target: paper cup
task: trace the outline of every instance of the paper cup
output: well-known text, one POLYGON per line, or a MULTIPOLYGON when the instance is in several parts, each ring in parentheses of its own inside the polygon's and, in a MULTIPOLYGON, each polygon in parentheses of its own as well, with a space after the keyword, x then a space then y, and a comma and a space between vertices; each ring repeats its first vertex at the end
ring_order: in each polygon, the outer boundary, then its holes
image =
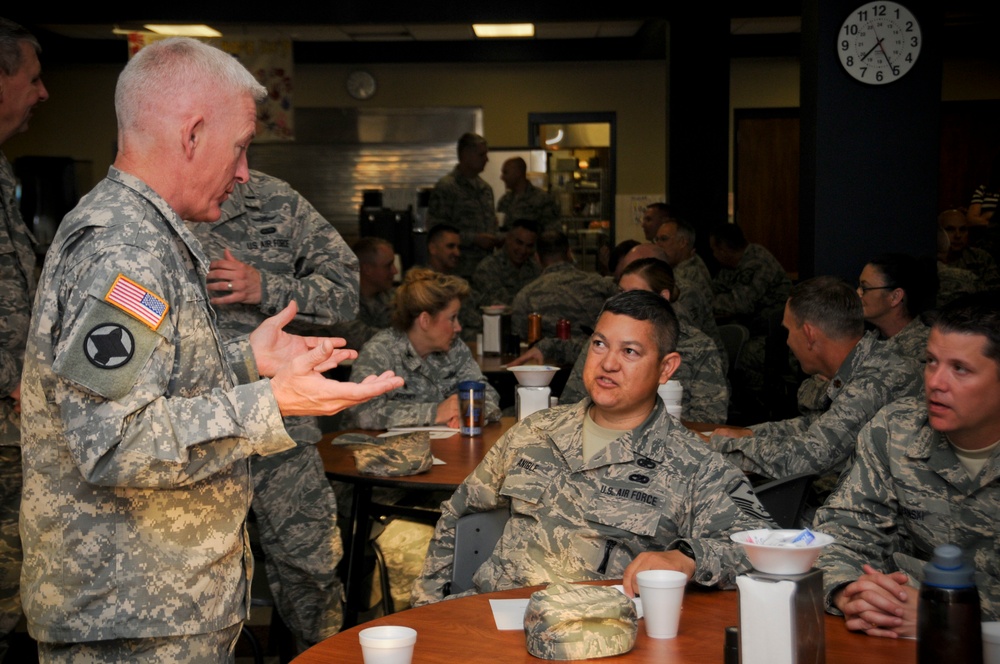
POLYGON ((415 630, 407 627, 397 626, 380 626, 360 630, 359 639, 362 648, 364 664, 410 664, 417 635, 415 630))
POLYGON ((984 664, 1000 664, 1000 622, 983 622, 981 627, 982 631, 983 647, 983 660, 984 664))
POLYGON ((686 575, 682 572, 670 570, 645 570, 635 575, 643 608, 645 630, 649 637, 659 639, 668 639, 677 637, 680 614, 684 591, 687 581, 686 575))

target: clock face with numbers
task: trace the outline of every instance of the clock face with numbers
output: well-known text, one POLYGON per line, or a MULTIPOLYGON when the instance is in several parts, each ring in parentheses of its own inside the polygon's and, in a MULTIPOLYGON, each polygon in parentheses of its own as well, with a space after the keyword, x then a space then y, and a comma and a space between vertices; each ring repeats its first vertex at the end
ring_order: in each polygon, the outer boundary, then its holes
POLYGON ((920 27, 915 17, 906 7, 894 2, 872 2, 856 8, 844 22, 837 37, 837 50, 841 63, 846 71, 860 82, 873 85, 883 85, 897 80, 906 74, 916 62, 922 45, 922 37, 920 27))

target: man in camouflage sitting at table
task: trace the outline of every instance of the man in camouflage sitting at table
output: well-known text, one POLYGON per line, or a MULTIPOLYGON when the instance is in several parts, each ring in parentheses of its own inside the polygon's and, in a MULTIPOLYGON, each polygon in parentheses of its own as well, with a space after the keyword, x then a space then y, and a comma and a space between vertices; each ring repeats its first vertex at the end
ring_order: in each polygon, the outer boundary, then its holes
POLYGON ((626 591, 634 595, 634 575, 648 568, 677 569, 702 586, 726 586, 750 566, 740 546, 728 539, 735 532, 771 525, 744 475, 700 443, 698 437, 669 416, 655 389, 671 377, 681 359, 674 350, 679 328, 669 304, 658 294, 633 290, 610 297, 599 317, 591 341, 584 377, 590 399, 541 411, 517 423, 494 445, 477 468, 442 506, 442 513, 412 597, 414 606, 437 601, 447 596, 453 563, 456 521, 465 514, 503 508, 511 515, 493 552, 472 578, 476 591, 483 592, 556 582, 623 578, 626 591))

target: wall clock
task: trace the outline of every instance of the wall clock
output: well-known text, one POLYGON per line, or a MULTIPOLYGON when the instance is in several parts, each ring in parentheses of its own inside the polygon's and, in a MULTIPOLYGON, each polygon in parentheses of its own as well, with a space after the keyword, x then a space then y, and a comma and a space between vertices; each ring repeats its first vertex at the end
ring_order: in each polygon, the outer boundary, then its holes
POLYGON ((895 2, 873 2, 859 7, 848 15, 839 32, 837 42, 837 51, 842 65, 849 74, 860 82, 873 85, 881 85, 893 82, 906 74, 916 62, 922 45, 922 36, 919 24, 909 9, 895 2))
POLYGON ((346 83, 347 90, 352 97, 359 100, 366 100, 371 98, 376 92, 376 81, 373 75, 366 71, 359 70, 353 72, 348 75, 346 83))

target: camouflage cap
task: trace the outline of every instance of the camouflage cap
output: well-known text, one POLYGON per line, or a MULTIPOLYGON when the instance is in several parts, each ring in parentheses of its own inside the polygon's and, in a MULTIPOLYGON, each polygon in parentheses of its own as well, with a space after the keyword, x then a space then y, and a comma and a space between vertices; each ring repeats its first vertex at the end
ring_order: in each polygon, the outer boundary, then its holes
POLYGON ((388 438, 379 444, 365 445, 354 451, 354 457, 359 472, 364 475, 387 476, 401 476, 418 474, 429 470, 433 462, 428 431, 405 434, 388 438))
POLYGON ((637 613, 633 601, 615 588, 603 586, 573 585, 557 583, 532 594, 524 616, 527 652, 538 658, 554 660, 570 660, 596 658, 624 654, 634 648, 637 632, 637 613))

